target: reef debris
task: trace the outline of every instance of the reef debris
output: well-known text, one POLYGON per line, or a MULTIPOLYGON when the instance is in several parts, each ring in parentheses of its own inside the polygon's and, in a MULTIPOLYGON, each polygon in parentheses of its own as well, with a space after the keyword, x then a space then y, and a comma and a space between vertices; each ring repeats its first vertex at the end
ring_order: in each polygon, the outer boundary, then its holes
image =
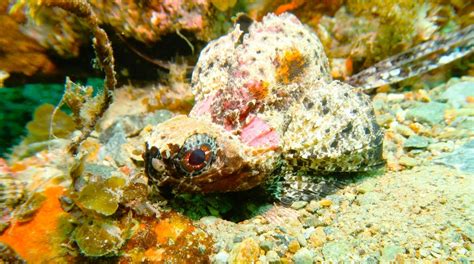
POLYGON ((11 7, 9 11, 10 16, 15 17, 21 17, 18 25, 23 33, 27 36, 35 40, 45 49, 63 58, 71 58, 79 56, 81 46, 89 43, 90 41, 87 36, 87 27, 81 19, 75 16, 71 16, 68 11, 57 8, 52 8, 48 7, 48 1, 34 0, 15 0, 11 1, 6 1, 11 3, 11 7))
POLYGON ((2 30, 2 34, 0 36, 0 58, 1 84, 11 74, 20 73, 29 76, 36 74, 51 74, 55 72, 56 68, 53 63, 47 55, 47 49, 30 36, 24 34, 20 25, 21 17, 10 15, 8 13, 8 5, 9 1, 2 1, 0 4, 0 30, 2 30))
MULTIPOLYGON (((178 32, 186 32, 193 35, 196 39, 207 41, 213 37, 213 6, 210 1, 150 1, 146 2, 134 0, 120 1, 112 1, 92 0, 90 3, 101 22, 111 25, 116 32, 144 43, 153 43, 158 41, 164 36, 168 34, 175 34, 178 32)), ((214 1, 217 2, 227 2, 225 1, 214 1)))

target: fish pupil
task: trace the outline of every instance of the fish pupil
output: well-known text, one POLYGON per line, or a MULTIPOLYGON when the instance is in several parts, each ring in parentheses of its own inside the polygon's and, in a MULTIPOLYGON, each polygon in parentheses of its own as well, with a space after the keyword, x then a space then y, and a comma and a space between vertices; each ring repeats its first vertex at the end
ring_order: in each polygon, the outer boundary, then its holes
POLYGON ((189 164, 194 166, 199 165, 201 165, 205 160, 206 156, 204 151, 200 149, 196 149, 192 151, 189 157, 189 161, 188 159, 189 164))

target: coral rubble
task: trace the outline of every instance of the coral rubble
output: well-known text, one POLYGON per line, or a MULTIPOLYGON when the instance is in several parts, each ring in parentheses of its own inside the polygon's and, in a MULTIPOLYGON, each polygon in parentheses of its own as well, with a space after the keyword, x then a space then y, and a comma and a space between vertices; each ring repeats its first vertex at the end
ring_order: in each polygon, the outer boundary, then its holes
POLYGON ((121 1, 114 1, 92 0, 91 4, 102 22, 111 25, 116 32, 145 43, 151 43, 159 41, 164 35, 181 31, 193 34, 197 39, 209 41, 212 36, 212 22, 213 11, 212 4, 208 1, 145 1, 147 2, 133 0, 121 1))

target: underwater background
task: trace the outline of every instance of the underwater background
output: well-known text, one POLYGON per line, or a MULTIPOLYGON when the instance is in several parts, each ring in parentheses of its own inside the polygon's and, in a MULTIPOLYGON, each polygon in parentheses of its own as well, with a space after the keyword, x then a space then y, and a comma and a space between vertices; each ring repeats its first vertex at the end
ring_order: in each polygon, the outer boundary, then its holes
MULTIPOLYGON (((474 67, 474 5, 471 1, 451 0, 412 1, 308 0, 190 0, 141 1, 61 0, 5 0, 0 2, 0 243, 0 263, 190 263, 294 263, 339 262, 384 263, 409 261, 470 263, 474 261, 474 67), (322 77, 350 84, 369 97, 371 128, 383 132, 380 154, 383 165, 371 170, 352 172, 347 175, 320 174, 302 170, 285 179, 286 170, 305 167, 298 162, 272 157, 271 178, 254 188, 237 192, 193 193, 175 191, 173 185, 161 187, 156 160, 166 154, 153 152, 150 136, 156 128, 166 128, 167 121, 201 107, 202 97, 221 81, 219 68, 202 52, 214 40, 232 33, 236 25, 246 34, 271 13, 283 17, 289 13, 321 42, 322 52, 314 56, 327 61, 328 72, 322 77), (328 189, 309 197, 308 179, 323 182, 328 189), (296 196, 286 190, 296 187, 296 196), (210 82, 204 73, 209 68, 210 82)), ((286 85, 302 81, 302 69, 312 64, 302 57, 297 49, 280 53, 267 64, 276 67, 275 81, 286 85)), ((198 161, 209 157, 199 151, 186 153, 195 156, 190 165, 174 165, 173 169, 195 176, 198 161)), ((270 80, 248 86, 255 99, 268 96, 270 80)), ((242 94, 232 94, 242 119, 248 114, 239 103, 246 100, 242 94)), ((255 38, 282 33, 265 26, 255 38)), ((233 44, 239 46, 251 37, 241 35, 233 44)), ((214 53, 225 56, 226 45, 214 53)), ((315 71, 308 75, 308 80, 321 73, 315 71)), ((285 95, 275 92, 275 99, 285 95)), ((302 106, 300 112, 311 112, 302 106)), ((292 43, 285 39, 276 43, 292 43)), ((255 67, 250 75, 259 73, 255 67)), ((270 50, 272 43, 263 45, 270 50)))

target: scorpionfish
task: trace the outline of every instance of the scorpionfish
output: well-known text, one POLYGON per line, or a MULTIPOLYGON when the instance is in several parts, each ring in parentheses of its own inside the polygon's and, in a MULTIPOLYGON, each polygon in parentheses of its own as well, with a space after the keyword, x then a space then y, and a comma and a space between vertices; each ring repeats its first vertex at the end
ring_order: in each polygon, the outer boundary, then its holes
POLYGON ((382 155, 383 134, 376 123, 370 98, 359 90, 343 82, 332 80, 327 57, 316 34, 293 15, 285 13, 281 15, 268 14, 259 22, 238 24, 227 34, 209 43, 202 51, 192 76, 192 87, 196 102, 189 115, 178 115, 154 127, 146 138, 145 171, 151 183, 161 187, 170 187, 173 191, 201 193, 243 191, 276 179, 283 185, 280 197, 289 200, 318 198, 330 184, 325 175, 332 173, 367 171, 383 164, 382 155))

